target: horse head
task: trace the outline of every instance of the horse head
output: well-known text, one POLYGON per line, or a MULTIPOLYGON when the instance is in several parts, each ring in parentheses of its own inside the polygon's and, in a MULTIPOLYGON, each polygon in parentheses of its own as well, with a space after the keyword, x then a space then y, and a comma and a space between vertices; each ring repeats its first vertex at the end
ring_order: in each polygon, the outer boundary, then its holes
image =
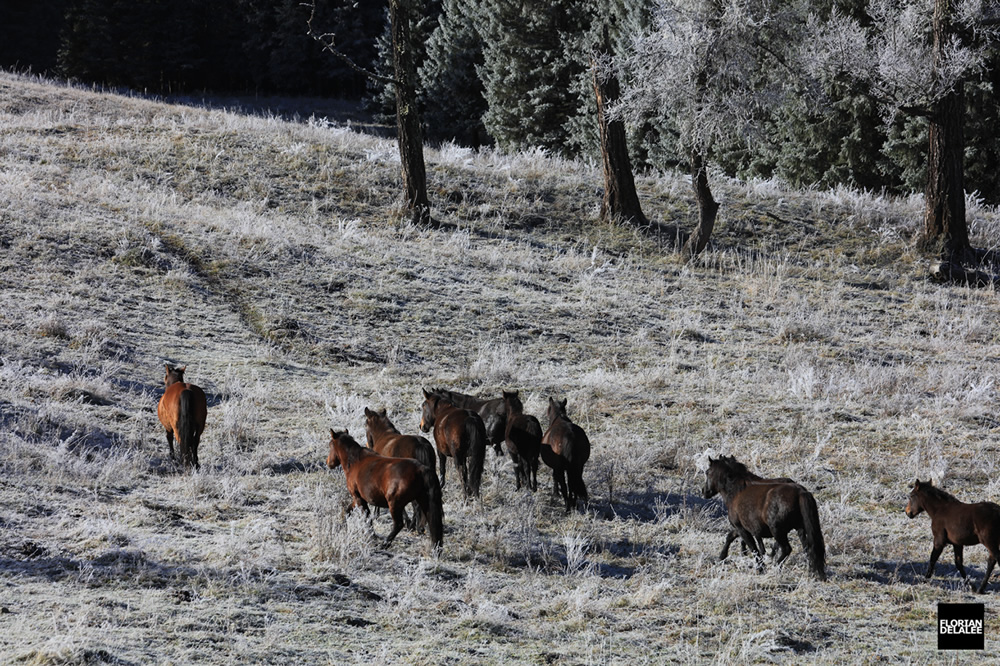
POLYGON ((168 364, 165 364, 165 373, 164 382, 165 386, 169 386, 175 383, 183 383, 184 379, 184 373, 186 370, 186 366, 181 367, 177 366, 172 367, 168 364))
POLYGON ((705 472, 706 478, 703 488, 703 497, 707 499, 712 497, 719 492, 719 487, 718 478, 720 471, 721 463, 721 459, 715 459, 709 458, 709 465, 705 472))
POLYGON ((385 418, 385 412, 380 412, 372 410, 366 407, 364 411, 366 419, 366 443, 369 448, 374 448, 374 439, 373 432, 380 425, 380 420, 385 418))
POLYGON ((435 422, 435 413, 437 406, 441 399, 439 395, 426 389, 422 389, 425 399, 421 409, 421 418, 419 426, 422 432, 429 433, 433 427, 435 422))
POLYGON ((502 394, 508 416, 514 413, 519 413, 523 412, 523 404, 519 397, 519 392, 517 391, 510 392, 502 391, 502 394))
POLYGON ((910 493, 905 512, 908 517, 912 519, 921 513, 924 509, 922 501, 922 492, 927 484, 916 479, 910 493))
POLYGON ((557 401, 550 396, 547 414, 550 423, 558 418, 564 418, 568 420, 567 413, 566 414, 567 399, 565 398, 560 401, 557 401))
POLYGON ((329 444, 329 451, 327 461, 328 468, 333 469, 341 465, 342 462, 340 453, 337 448, 341 438, 350 436, 346 428, 342 433, 330 428, 331 438, 329 444))

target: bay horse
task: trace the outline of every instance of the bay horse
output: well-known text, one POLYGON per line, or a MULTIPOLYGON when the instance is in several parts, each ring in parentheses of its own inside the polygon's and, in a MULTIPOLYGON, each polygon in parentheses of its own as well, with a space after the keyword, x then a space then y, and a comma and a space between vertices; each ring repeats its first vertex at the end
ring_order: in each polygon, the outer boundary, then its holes
POLYGON ((207 401, 204 391, 196 385, 184 382, 184 374, 187 366, 175 367, 165 364, 165 391, 158 404, 157 412, 160 422, 164 426, 169 447, 171 460, 176 460, 173 443, 176 436, 181 461, 185 468, 192 466, 199 470, 198 451, 201 436, 204 430, 207 416, 207 401))
POLYGON ((582 477, 583 467, 589 458, 591 447, 589 440, 583 429, 570 420, 566 412, 567 399, 556 401, 550 396, 547 413, 550 424, 542 439, 540 453, 542 459, 553 471, 553 480, 557 491, 565 501, 567 512, 576 507, 578 501, 588 501, 588 492, 582 477))
MULTIPOLYGON (((408 458, 414 459, 429 467, 432 471, 436 469, 436 457, 433 445, 424 437, 417 435, 402 435, 388 418, 385 410, 377 411, 365 407, 366 423, 366 442, 369 447, 378 453, 387 457, 408 458)), ((419 522, 419 505, 414 516, 413 525, 408 522, 408 526, 413 527, 419 522)))
POLYGON ((508 453, 514 465, 516 489, 520 490, 522 483, 532 491, 537 491, 537 472, 543 431, 537 418, 523 412, 523 405, 517 391, 511 392, 502 392, 507 411, 505 433, 505 440, 508 453))
POLYGON ((474 410, 461 408, 454 405, 441 394, 423 389, 424 399, 421 409, 420 429, 426 433, 433 429, 438 456, 441 486, 445 485, 446 457, 454 458, 466 501, 470 495, 479 497, 487 441, 487 436, 482 418, 474 410))
POLYGON ((418 435, 403 435, 388 418, 386 410, 375 411, 365 407, 366 425, 366 440, 369 447, 382 455, 392 457, 413 458, 432 469, 436 469, 436 456, 433 445, 425 437, 418 435))
POLYGON ((965 503, 929 482, 923 482, 917 479, 911 491, 905 513, 911 520, 925 510, 930 516, 933 542, 926 578, 931 578, 937 561, 946 545, 953 545, 956 567, 963 578, 967 578, 963 557, 964 546, 982 544, 986 547, 989 553, 985 575, 977 591, 983 593, 1000 555, 1000 505, 990 502, 965 503))
POLYGON ((483 420, 489 442, 493 445, 495 454, 499 456, 504 454, 500 445, 505 441, 507 408, 503 398, 483 399, 457 392, 444 389, 431 389, 431 392, 439 394, 456 407, 475 410, 483 420))
POLYGON ((798 532, 812 572, 820 580, 826 580, 825 565, 825 543, 821 532, 817 505, 814 496, 798 483, 764 480, 749 472, 743 464, 731 458, 710 459, 703 494, 706 499, 718 494, 722 497, 733 529, 728 534, 720 559, 726 559, 729 545, 739 535, 761 561, 765 556, 762 538, 774 538, 780 551, 775 564, 783 562, 792 551, 787 535, 794 529, 798 532))
POLYGON ((443 510, 440 485, 432 469, 410 458, 395 458, 383 456, 357 443, 346 430, 339 432, 331 429, 327 465, 331 470, 339 466, 343 468, 348 491, 353 499, 351 509, 359 507, 370 517, 369 505, 388 509, 393 521, 393 529, 383 542, 382 547, 386 549, 404 526, 405 505, 416 502, 427 519, 428 533, 433 548, 441 548, 443 541, 443 510))

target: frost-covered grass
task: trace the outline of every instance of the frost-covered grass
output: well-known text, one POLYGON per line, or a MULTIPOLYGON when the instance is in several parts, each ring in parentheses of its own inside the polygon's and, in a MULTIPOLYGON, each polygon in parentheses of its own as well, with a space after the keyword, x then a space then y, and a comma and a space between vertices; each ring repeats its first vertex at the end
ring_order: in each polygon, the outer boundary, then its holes
MULTIPOLYGON (((573 663, 937 661, 933 620, 937 602, 974 600, 945 553, 936 579, 923 581, 931 536, 926 515, 909 522, 901 512, 913 477, 932 478, 965 499, 997 499, 999 313, 995 291, 931 285, 908 240, 919 224, 921 203, 871 193, 794 191, 777 182, 714 181, 723 207, 714 248, 687 266, 654 233, 597 221, 599 169, 533 152, 513 156, 446 145, 426 152, 436 230, 411 226, 399 205, 398 159, 392 142, 319 121, 299 123, 160 104, 4 75, 0 79, 0 573, 1 661, 31 663, 573 663), (487 455, 482 501, 463 505, 452 466, 445 489, 445 549, 431 554, 424 538, 404 531, 388 551, 379 549, 368 522, 348 513, 342 472, 323 465, 330 426, 363 437, 364 407, 384 407, 400 430, 416 432, 421 388, 433 384, 488 396, 518 388, 528 412, 542 417, 549 396, 563 397, 595 446, 584 476, 593 499, 585 514, 563 514, 543 467, 538 494, 514 493, 510 461, 487 455), (830 582, 810 580, 798 545, 785 567, 758 572, 748 557, 715 561, 727 527, 717 500, 702 500, 696 457, 708 449, 735 455, 763 474, 793 476, 816 493, 827 542, 830 582), (211 405, 198 474, 178 474, 169 461, 155 409, 165 362, 188 365, 187 378, 205 388, 211 405)), ((646 215, 667 225, 691 225, 693 206, 684 176, 648 173, 637 178, 646 215)), ((998 215, 972 195, 969 215, 978 245, 993 247, 998 215)), ((969 547, 965 562, 981 577, 986 551, 969 547)), ((383 514, 373 527, 383 537, 390 525, 383 514)))

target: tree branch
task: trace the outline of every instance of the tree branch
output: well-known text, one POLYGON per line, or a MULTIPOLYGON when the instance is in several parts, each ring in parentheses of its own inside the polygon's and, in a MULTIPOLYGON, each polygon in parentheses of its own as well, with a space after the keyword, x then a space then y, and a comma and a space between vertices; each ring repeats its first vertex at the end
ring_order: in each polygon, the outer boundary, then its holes
POLYGON ((377 82, 399 86, 400 82, 395 78, 379 74, 358 65, 349 57, 336 48, 334 39, 335 33, 316 33, 313 26, 316 10, 316 2, 313 0, 309 3, 301 3, 311 8, 310 16, 307 22, 308 28, 307 34, 322 45, 324 50, 338 58, 354 71, 377 82))

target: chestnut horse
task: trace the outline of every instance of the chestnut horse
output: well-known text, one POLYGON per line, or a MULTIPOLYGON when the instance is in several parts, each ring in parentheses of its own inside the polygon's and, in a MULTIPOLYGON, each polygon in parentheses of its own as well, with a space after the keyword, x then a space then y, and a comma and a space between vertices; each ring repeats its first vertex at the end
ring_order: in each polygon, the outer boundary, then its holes
POLYGON ((500 445, 505 441, 507 408, 503 398, 482 399, 469 395, 444 389, 431 389, 431 392, 439 394, 450 403, 457 407, 476 411, 482 419, 489 441, 493 446, 497 456, 504 454, 500 445))
POLYGON ((164 379, 166 389, 159 402, 157 411, 160 422, 164 426, 172 460, 175 460, 173 441, 177 438, 180 457, 185 469, 193 465, 196 469, 200 468, 198 457, 200 438, 204 430, 207 414, 207 401, 204 391, 196 385, 184 382, 183 375, 187 367, 173 367, 165 365, 166 373, 164 379))
POLYGON ((589 458, 591 447, 589 440, 583 429, 571 421, 566 413, 567 400, 557 401, 550 397, 547 414, 550 424, 542 439, 540 451, 542 460, 553 469, 553 479, 556 489, 565 501, 567 512, 576 507, 578 501, 588 501, 588 493, 582 477, 583 467, 589 458))
POLYGON ((776 564, 784 561, 792 551, 787 535, 794 529, 798 531, 812 571, 819 580, 826 580, 825 565, 825 543, 821 532, 817 506, 814 496, 799 484, 762 480, 733 458, 721 459, 710 459, 703 491, 705 499, 719 494, 724 501, 733 530, 728 534, 720 560, 727 555, 729 546, 736 535, 740 536, 761 561, 765 555, 762 538, 774 538, 780 551, 776 564))
POLYGON ((402 435, 388 418, 385 410, 377 411, 365 407, 366 425, 366 437, 367 445, 378 453, 390 457, 413 458, 434 470, 436 466, 436 457, 433 445, 424 437, 417 435, 402 435))
POLYGON ((504 391, 502 395, 507 409, 505 436, 507 450, 514 464, 516 487, 519 491, 522 483, 532 491, 537 490, 537 473, 542 437, 542 429, 537 418, 523 412, 523 406, 517 391, 511 393, 504 391))
POLYGON ((456 407, 442 395, 425 389, 423 393, 425 398, 421 408, 420 430, 427 433, 433 428, 439 463, 441 486, 445 484, 446 458, 453 457, 459 474, 465 499, 471 495, 479 497, 487 440, 485 428, 482 418, 473 410, 456 407))
POLYGON ((967 578, 963 560, 963 550, 966 545, 984 544, 989 553, 985 575, 977 591, 983 593, 1000 555, 1000 505, 990 502, 965 503, 930 483, 918 480, 914 482, 905 511, 907 516, 912 519, 925 510, 930 517, 933 540, 933 545, 926 577, 931 579, 937 561, 946 545, 953 545, 956 567, 963 578, 967 578))
POLYGON ((440 548, 443 542, 443 511, 440 485, 432 469, 412 459, 386 457, 360 445, 351 437, 346 429, 342 433, 331 429, 327 466, 332 469, 341 466, 344 471, 348 491, 354 499, 350 508, 361 507, 366 515, 370 515, 369 504, 388 509, 393 521, 393 528, 382 544, 383 549, 388 547, 404 525, 405 506, 412 502, 417 503, 423 516, 427 517, 428 532, 433 548, 440 548))

